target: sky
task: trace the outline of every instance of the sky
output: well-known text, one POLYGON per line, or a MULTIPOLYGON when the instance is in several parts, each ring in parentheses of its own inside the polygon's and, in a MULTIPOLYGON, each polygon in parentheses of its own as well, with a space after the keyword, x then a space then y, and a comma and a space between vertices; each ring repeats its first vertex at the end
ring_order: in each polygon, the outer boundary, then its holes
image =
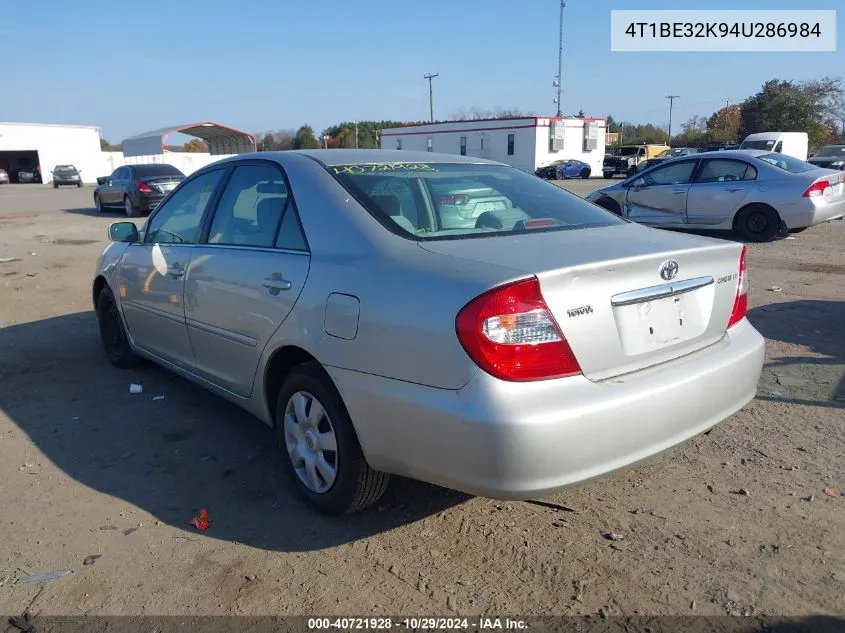
MULTIPOLYGON (((253 132, 312 125, 317 132, 337 122, 352 120, 428 120, 429 112, 427 73, 440 73, 434 80, 435 117, 446 120, 462 108, 515 108, 546 116, 555 114, 553 78, 557 73, 559 0, 429 0, 423 1, 361 0, 357 2, 285 0, 150 0, 139 2, 43 0, 31 2, 0 0, 0 120, 96 125, 113 144, 131 135, 167 126, 208 119, 253 132)), ((610 51, 610 9, 837 9, 837 34, 845 32, 845 5, 839 0, 672 0, 567 0, 564 14, 563 113, 583 111, 591 116, 667 125, 669 94, 680 95, 674 106, 673 127, 697 114, 708 115, 728 101, 737 102, 755 93, 767 79, 809 80, 823 76, 845 77, 845 41, 838 35, 837 53, 626 53, 610 51)))

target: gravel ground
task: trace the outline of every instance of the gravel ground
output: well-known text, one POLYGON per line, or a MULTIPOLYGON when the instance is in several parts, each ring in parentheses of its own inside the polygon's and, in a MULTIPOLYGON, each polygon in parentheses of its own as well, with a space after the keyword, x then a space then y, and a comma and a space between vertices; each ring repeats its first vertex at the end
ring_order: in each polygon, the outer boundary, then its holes
MULTIPOLYGON (((767 338, 767 361, 756 400, 712 431, 648 463, 534 504, 478 499, 415 482, 397 481, 377 509, 339 521, 313 515, 289 494, 268 429, 238 409, 182 379, 149 365, 131 372, 112 369, 101 352, 91 303, 90 280, 111 216, 91 210, 92 188, 57 190, 36 186, 0 186, 0 573, 0 612, 16 614, 28 608, 47 614, 251 614, 594 614, 843 614, 845 586, 845 503, 833 490, 845 491, 845 335, 845 222, 835 222, 774 243, 750 246, 751 321, 767 338), (65 569, 73 573, 41 585, 15 583, 23 574, 65 569), (201 508, 208 508, 212 527, 201 534, 187 522, 201 508), (144 394, 130 395, 129 383, 143 383, 144 394)), ((562 184, 580 194, 607 183, 598 179, 562 184)))

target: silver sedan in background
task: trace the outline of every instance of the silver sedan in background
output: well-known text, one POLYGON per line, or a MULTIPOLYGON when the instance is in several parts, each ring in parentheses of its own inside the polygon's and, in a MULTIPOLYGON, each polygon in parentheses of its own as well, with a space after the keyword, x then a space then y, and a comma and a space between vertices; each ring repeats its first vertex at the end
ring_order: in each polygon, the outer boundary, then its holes
POLYGON ((783 231, 801 231, 811 226, 842 217, 845 212, 845 173, 823 169, 783 154, 756 150, 730 150, 698 154, 670 160, 640 172, 615 185, 592 192, 585 199, 640 224, 664 228, 687 228, 736 231, 745 241, 756 242, 768 241, 783 231))
POLYGON ((103 346, 112 364, 125 369, 147 358, 244 407, 273 428, 294 489, 319 511, 336 515, 360 509, 379 499, 392 473, 490 497, 522 499, 545 495, 645 459, 701 433, 737 411, 754 397, 763 361, 763 339, 745 318, 749 285, 744 246, 731 242, 655 230, 626 221, 520 169, 475 158, 404 151, 324 150, 243 155, 219 161, 190 175, 157 207, 140 231, 129 221, 110 225, 111 242, 99 259, 91 289, 103 346))

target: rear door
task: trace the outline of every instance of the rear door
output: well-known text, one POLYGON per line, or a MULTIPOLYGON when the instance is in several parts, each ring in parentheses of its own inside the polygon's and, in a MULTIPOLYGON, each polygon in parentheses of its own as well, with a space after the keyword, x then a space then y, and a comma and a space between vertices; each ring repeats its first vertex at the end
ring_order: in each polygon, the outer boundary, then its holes
POLYGON ((698 162, 695 158, 663 165, 647 171, 630 183, 626 200, 625 214, 630 220, 648 225, 681 224, 686 222, 686 213, 687 197, 695 168, 698 162))
POLYGON ((687 195, 687 218, 690 225, 713 225, 718 224, 735 213, 744 203, 756 184, 757 170, 753 165, 744 161, 732 159, 704 159, 695 177, 687 195))
POLYGON ((227 183, 201 244, 196 247, 187 272, 185 290, 186 322, 191 343, 196 355, 196 373, 243 398, 250 395, 260 357, 268 341, 291 311, 305 283, 311 258, 285 175, 277 164, 261 160, 238 164, 227 183))
POLYGON ((187 333, 183 295, 185 274, 203 225, 203 219, 226 170, 221 168, 196 175, 151 215, 144 232, 143 243, 129 245, 122 258, 118 279, 120 301, 129 332, 137 346, 163 359, 190 370, 194 363, 194 356, 187 333))

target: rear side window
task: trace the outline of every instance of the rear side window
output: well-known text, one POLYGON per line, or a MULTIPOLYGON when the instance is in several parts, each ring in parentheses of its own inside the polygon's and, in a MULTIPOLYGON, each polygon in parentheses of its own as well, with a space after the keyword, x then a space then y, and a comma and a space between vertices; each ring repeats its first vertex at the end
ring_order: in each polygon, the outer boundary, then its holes
POLYGON ((735 181, 752 180, 756 179, 757 174, 757 170, 751 165, 741 161, 722 159, 712 159, 705 161, 699 174, 696 180, 697 183, 706 183, 735 181))
POLYGON ((462 239, 533 230, 562 230, 620 224, 625 221, 548 182, 515 168, 500 165, 440 163, 390 163, 329 166, 328 171, 381 223, 398 234, 418 240, 462 239))

